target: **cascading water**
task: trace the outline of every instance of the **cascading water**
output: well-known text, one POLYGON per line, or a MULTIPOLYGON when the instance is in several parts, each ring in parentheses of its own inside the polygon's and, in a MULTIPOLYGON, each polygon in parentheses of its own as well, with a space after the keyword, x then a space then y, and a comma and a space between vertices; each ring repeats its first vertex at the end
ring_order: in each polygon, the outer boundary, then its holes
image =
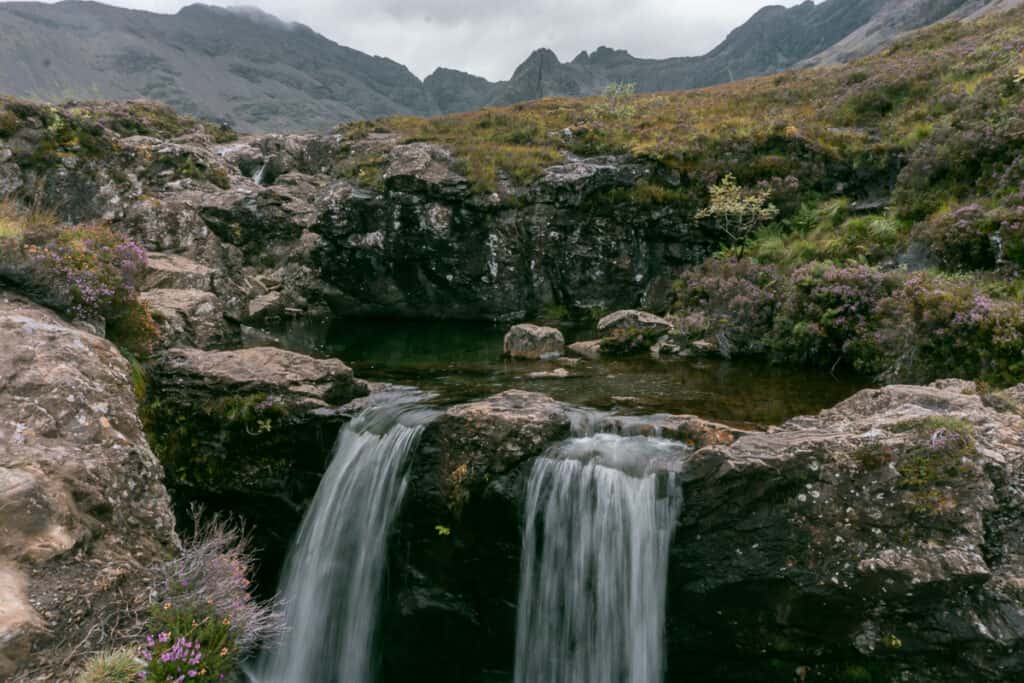
POLYGON ((678 461, 688 450, 677 442, 648 437, 599 434, 569 440, 533 465, 527 491, 526 525, 523 539, 518 613, 515 683, 659 683, 663 674, 663 634, 669 543, 683 500, 675 473, 658 467, 658 463, 678 461))
POLYGON ((404 461, 434 413, 406 400, 396 405, 369 408, 343 428, 335 445, 333 458, 302 524, 285 568, 282 595, 289 630, 279 647, 265 654, 251 678, 260 683, 370 683, 373 673, 374 635, 376 629, 379 597, 386 560, 388 531, 398 511, 406 486, 404 461))
POLYGON ((252 177, 253 182, 258 185, 262 185, 262 183, 267 167, 267 163, 264 163, 254 174, 252 177))

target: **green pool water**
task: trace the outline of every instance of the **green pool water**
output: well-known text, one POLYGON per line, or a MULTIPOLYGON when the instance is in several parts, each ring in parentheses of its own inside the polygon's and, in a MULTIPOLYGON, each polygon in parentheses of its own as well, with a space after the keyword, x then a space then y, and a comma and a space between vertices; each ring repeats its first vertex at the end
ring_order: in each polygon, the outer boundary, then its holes
MULTIPOLYGON (((854 375, 776 365, 754 360, 722 360, 699 358, 656 360, 646 357, 587 361, 568 368, 568 378, 537 378, 529 375, 565 367, 557 362, 514 361, 502 358, 502 341, 507 327, 475 322, 356 319, 337 319, 329 322, 297 321, 276 330, 274 334, 286 348, 322 356, 338 357, 351 366, 359 377, 371 381, 410 385, 437 393, 439 403, 448 404, 482 398, 509 389, 536 391, 569 403, 628 414, 683 413, 740 426, 761 426, 778 424, 793 416, 813 413, 837 403, 870 384, 867 379, 854 375)), ((589 329, 563 328, 568 342, 595 336, 589 329)))

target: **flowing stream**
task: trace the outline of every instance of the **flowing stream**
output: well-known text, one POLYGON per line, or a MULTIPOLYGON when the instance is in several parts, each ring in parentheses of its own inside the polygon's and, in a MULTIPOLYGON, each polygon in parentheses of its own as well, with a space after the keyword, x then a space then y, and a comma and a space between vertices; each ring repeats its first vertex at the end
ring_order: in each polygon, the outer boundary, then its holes
POLYGON ((282 591, 289 630, 282 644, 263 656, 251 678, 260 683, 369 683, 373 680, 375 635, 381 586, 386 564, 388 532, 400 506, 406 488, 405 461, 433 413, 408 400, 392 405, 369 408, 343 428, 336 443, 332 460, 302 524, 285 568, 282 591))
POLYGON ((547 456, 536 460, 529 479, 521 565, 515 672, 515 683, 660 683, 663 673, 663 634, 669 544, 682 503, 681 489, 673 472, 656 467, 659 462, 676 460, 687 451, 680 443, 649 437, 600 434, 568 440, 547 456))

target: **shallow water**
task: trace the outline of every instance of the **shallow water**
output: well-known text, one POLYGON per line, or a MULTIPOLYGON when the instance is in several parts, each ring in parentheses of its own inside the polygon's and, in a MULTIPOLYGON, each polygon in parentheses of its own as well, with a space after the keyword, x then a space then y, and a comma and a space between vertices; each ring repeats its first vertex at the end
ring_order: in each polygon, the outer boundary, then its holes
MULTIPOLYGON (((447 404, 483 398, 508 389, 536 391, 573 404, 634 415, 657 413, 690 414, 739 426, 755 427, 780 423, 796 415, 809 414, 831 406, 870 384, 865 378, 849 374, 833 375, 825 371, 774 365, 755 360, 677 359, 659 361, 644 357, 584 362, 568 368, 570 375, 565 378, 535 378, 528 375, 564 367, 556 362, 512 361, 501 357, 505 326, 471 322, 357 319, 338 319, 331 322, 296 321, 275 333, 286 348, 343 359, 362 379, 410 385, 438 393, 438 402, 447 404)), ((566 342, 594 337, 593 330, 565 328, 566 342)))

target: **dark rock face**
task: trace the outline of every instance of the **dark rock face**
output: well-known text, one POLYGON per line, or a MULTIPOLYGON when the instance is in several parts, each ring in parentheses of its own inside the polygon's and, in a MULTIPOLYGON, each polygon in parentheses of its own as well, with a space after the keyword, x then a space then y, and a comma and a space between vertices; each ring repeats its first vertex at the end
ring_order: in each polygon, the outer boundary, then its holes
POLYGON ((427 428, 412 459, 409 491, 394 533, 389 590, 391 596, 384 620, 383 680, 406 681, 414 670, 421 680, 477 681, 482 669, 509 664, 515 642, 515 598, 517 590, 521 520, 519 507, 530 460, 570 433, 570 409, 543 395, 511 390, 486 400, 451 408, 427 428))
POLYGON ((178 546, 170 500, 162 481, 162 470, 143 434, 132 389, 130 365, 111 343, 69 325, 51 312, 0 291, 0 530, 0 678, 11 681, 62 680, 76 667, 82 654, 120 643, 131 624, 133 611, 147 605, 147 565, 169 557, 178 546))
MULTIPOLYGON (((768 433, 743 433, 683 417, 661 417, 645 426, 698 447, 683 468, 685 507, 673 541, 668 592, 668 681, 1017 681, 1024 671, 1020 650, 1024 634, 1024 563, 1019 462, 1024 453, 1024 419, 1014 391, 997 397, 979 396, 973 383, 945 381, 926 387, 897 386, 866 391, 815 417, 798 418, 768 433)), ((508 392, 488 400, 453 408, 430 427, 412 464, 410 494, 395 535, 384 658, 387 680, 405 680, 414 672, 428 680, 479 681, 483 671, 511 671, 519 554, 521 502, 531 459, 568 434, 574 411, 534 393, 508 392)), ((635 429, 612 421, 598 429, 635 429)))
POLYGON ((864 392, 813 418, 797 418, 775 433, 745 436, 729 447, 705 449, 694 456, 685 490, 686 508, 675 538, 670 580, 669 633, 670 672, 681 680, 775 681, 805 670, 807 680, 1012 681, 1024 673, 1020 647, 1024 631, 1024 605, 1019 587, 1022 571, 1019 472, 1024 422, 1018 413, 989 410, 971 383, 941 382, 928 387, 895 386, 864 392), (954 444, 956 431, 973 435, 954 444))

